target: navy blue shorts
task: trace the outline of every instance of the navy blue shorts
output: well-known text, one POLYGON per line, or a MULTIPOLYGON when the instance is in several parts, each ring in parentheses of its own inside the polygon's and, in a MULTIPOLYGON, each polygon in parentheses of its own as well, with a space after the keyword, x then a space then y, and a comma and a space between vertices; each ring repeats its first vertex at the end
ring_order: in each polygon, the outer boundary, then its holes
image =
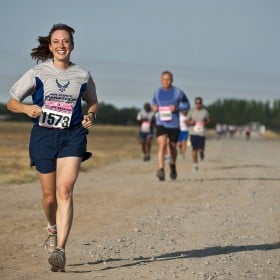
POLYGON ((205 146, 205 136, 193 135, 191 135, 190 138, 190 140, 192 147, 193 150, 203 150, 205 146))
POLYGON ((30 165, 35 166, 37 170, 41 173, 48 173, 56 171, 56 162, 57 158, 70 157, 82 157, 86 151, 87 139, 88 130, 81 125, 76 126, 71 128, 63 129, 56 129, 46 128, 35 125, 32 129, 30 137, 29 149, 30 161, 31 159, 30 165))
POLYGON ((139 138, 141 141, 145 141, 147 139, 152 139, 153 137, 153 132, 146 132, 148 133, 144 132, 139 132, 139 138))

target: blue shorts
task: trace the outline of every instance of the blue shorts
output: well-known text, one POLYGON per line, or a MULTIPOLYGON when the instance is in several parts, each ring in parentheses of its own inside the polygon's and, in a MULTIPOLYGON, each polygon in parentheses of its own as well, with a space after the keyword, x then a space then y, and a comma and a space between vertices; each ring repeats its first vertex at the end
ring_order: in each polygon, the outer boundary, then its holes
POLYGON ((191 135, 190 138, 190 140, 192 147, 193 150, 204 150, 205 144, 205 136, 193 135, 191 135))
POLYGON ((179 138, 178 137, 178 142, 180 142, 187 141, 188 137, 188 133, 190 132, 186 131, 180 131, 179 138))
POLYGON ((41 173, 48 173, 56 171, 56 162, 57 158, 70 157, 82 157, 86 151, 87 139, 88 130, 81 125, 76 126, 71 128, 63 129, 55 129, 45 128, 35 125, 32 129, 30 137, 29 149, 30 161, 30 166, 35 166, 37 170, 41 173))
POLYGON ((141 141, 145 141, 147 139, 152 139, 153 137, 153 132, 139 132, 139 137, 141 141))

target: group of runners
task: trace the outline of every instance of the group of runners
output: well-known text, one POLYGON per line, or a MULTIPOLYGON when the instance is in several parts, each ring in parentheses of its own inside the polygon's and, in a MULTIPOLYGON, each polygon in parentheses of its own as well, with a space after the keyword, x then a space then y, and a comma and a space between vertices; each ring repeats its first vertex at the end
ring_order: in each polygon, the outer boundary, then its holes
MULTIPOLYGON (((47 36, 38 36, 39 45, 31 51, 31 57, 39 63, 21 76, 10 89, 11 97, 7 104, 7 108, 14 113, 24 113, 33 120, 34 125, 31 131, 29 147, 30 165, 36 168, 41 186, 42 194, 42 205, 47 221, 47 233, 48 237, 45 243, 46 250, 49 254, 48 261, 53 272, 65 272, 66 258, 65 250, 73 219, 73 190, 80 168, 81 162, 89 158, 92 154, 87 151, 87 139, 88 129, 93 127, 98 107, 98 101, 94 81, 90 72, 73 63, 70 58, 74 47, 73 28, 65 24, 57 24, 52 27, 47 36), (83 114, 82 107, 82 100, 87 104, 87 111, 83 114), (32 104, 23 102, 28 96, 32 97, 32 104)), ((177 177, 176 161, 177 157, 177 143, 180 138, 179 117, 181 111, 185 115, 184 124, 188 126, 192 148, 192 154, 195 170, 197 170, 198 152, 203 157, 205 141, 205 128, 210 121, 209 113, 202 107, 202 98, 198 97, 195 100, 195 108, 191 109, 189 101, 184 92, 172 84, 173 76, 171 72, 165 70, 161 75, 161 86, 154 94, 151 104, 145 104, 143 114, 139 113, 138 118, 140 125, 140 137, 145 161, 150 160, 151 142, 155 130, 158 146, 158 168, 156 175, 160 181, 165 180, 165 153, 168 144, 170 151, 170 178, 174 181, 177 177)))
POLYGON ((156 175, 160 181, 164 181, 166 177, 165 174, 166 152, 169 156, 170 179, 175 180, 177 177, 176 161, 178 153, 177 150, 178 146, 183 158, 185 155, 187 147, 188 134, 190 134, 190 140, 192 151, 193 171, 197 171, 199 156, 202 161, 204 158, 206 126, 211 122, 209 113, 203 106, 203 101, 201 97, 196 97, 194 109, 190 107, 190 103, 185 93, 180 89, 173 85, 173 74, 169 71, 164 71, 161 75, 161 87, 155 91, 151 104, 145 103, 142 110, 138 113, 137 118, 140 128, 139 137, 145 162, 150 159, 151 145, 154 134, 156 135, 158 150, 157 154, 158 168, 156 175))

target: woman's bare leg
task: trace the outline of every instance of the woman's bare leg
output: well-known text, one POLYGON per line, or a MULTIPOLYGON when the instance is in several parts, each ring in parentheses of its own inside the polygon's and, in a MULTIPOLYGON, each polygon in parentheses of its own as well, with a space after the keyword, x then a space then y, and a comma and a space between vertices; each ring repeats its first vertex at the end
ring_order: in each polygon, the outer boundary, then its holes
POLYGON ((59 158, 57 161, 57 171, 56 186, 57 208, 57 215, 56 215, 58 239, 57 242, 57 247, 64 249, 67 241, 72 224, 73 218, 73 193, 74 185, 78 176, 80 165, 81 159, 77 157, 66 157, 64 158, 59 158))

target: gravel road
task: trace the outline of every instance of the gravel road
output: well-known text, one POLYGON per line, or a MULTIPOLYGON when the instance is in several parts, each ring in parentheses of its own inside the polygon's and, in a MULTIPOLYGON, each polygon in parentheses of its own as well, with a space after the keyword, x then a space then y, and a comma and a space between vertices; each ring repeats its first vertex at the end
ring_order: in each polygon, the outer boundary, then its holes
POLYGON ((66 250, 67 260, 66 273, 50 273, 46 252, 41 247, 46 237, 46 225, 40 201, 40 188, 38 183, 19 185, 0 186, 1 231, 0 236, 1 255, 0 260, 0 279, 88 279, 135 280, 139 279, 160 280, 180 279, 201 280, 232 279, 237 280, 280 279, 280 141, 265 139, 253 134, 251 140, 247 141, 242 136, 218 140, 212 138, 207 140, 206 157, 204 161, 199 163, 199 172, 193 172, 188 148, 186 160, 179 156, 177 166, 179 179, 172 181, 168 177, 169 170, 167 165, 167 180, 160 183, 154 175, 157 169, 155 155, 150 162, 143 162, 141 158, 128 161, 123 161, 86 172, 81 172, 76 185, 74 197, 75 209, 74 222, 66 250))

